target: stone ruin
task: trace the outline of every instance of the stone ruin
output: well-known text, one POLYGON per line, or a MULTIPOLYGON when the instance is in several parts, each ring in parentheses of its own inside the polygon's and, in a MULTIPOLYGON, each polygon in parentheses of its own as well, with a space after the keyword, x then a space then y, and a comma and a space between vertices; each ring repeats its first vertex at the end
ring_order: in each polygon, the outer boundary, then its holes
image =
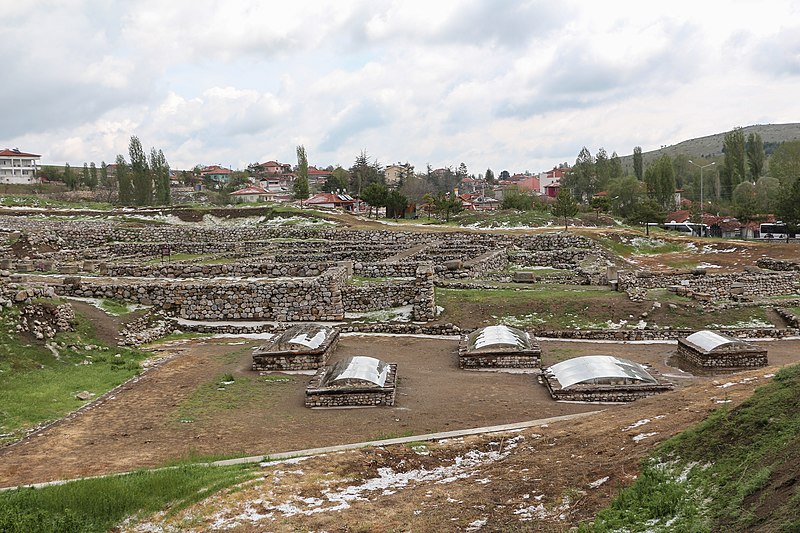
POLYGON ((265 344, 254 349, 252 356, 252 370, 259 371, 291 371, 316 370, 326 365, 338 342, 340 332, 339 328, 333 328, 315 324, 298 324, 273 337, 265 344))
POLYGON ((701 330, 678 340, 677 357, 693 366, 705 369, 722 370, 735 370, 762 367, 767 365, 767 349, 751 343, 723 334, 706 330, 701 330))
POLYGON ((305 394, 305 406, 311 408, 340 408, 393 406, 395 401, 397 373, 397 364, 389 363, 367 356, 355 356, 339 361, 332 365, 321 368, 310 381, 305 394))
POLYGON ((504 325, 496 325, 481 328, 461 337, 458 350, 458 360, 460 368, 469 369, 492 368, 539 368, 541 361, 541 350, 537 342, 526 332, 504 325))
POLYGON ((660 378, 658 373, 630 360, 607 355, 590 355, 570 359, 542 369, 541 380, 556 401, 605 402, 630 402, 634 400, 672 390, 673 384, 660 378))

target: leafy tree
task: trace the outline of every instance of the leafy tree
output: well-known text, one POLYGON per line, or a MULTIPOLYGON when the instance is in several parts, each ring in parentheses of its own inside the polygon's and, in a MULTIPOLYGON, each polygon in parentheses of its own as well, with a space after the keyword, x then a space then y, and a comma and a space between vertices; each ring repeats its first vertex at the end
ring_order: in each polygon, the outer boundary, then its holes
POLYGON ((402 185, 398 187, 398 190, 410 200, 414 202, 419 202, 424 201, 426 195, 433 194, 437 192, 432 183, 424 176, 413 176, 404 180, 402 185))
POLYGON ((764 144, 759 133, 750 133, 747 138, 745 146, 749 176, 754 181, 758 180, 761 176, 763 172, 765 163, 765 157, 764 144))
POLYGON ((496 182, 495 176, 493 172, 490 168, 487 168, 484 178, 485 182, 490 185, 494 185, 496 182))
POLYGON ((76 190, 80 181, 73 171, 68 163, 65 163, 65 166, 63 176, 63 180, 66 186, 71 190, 76 190))
POLYGON ((724 135, 723 148, 725 156, 724 161, 724 171, 721 175, 722 183, 722 196, 725 198, 731 198, 732 192, 738 184, 747 179, 745 147, 745 140, 742 128, 738 127, 724 135))
POLYGON ((770 177, 762 177, 756 182, 755 187, 757 210, 758 213, 765 214, 774 213, 778 209, 781 192, 781 185, 778 179, 770 177))
POLYGON ((373 207, 376 208, 375 214, 377 219, 377 208, 385 206, 387 201, 389 191, 385 185, 377 183, 371 183, 365 187, 360 197, 364 201, 368 204, 369 208, 368 215, 368 219, 371 216, 373 207))
POLYGON ((510 177, 510 175, 508 171, 506 170, 502 170, 499 176, 500 181, 501 180, 508 180, 510 177))
POLYGON ((744 222, 748 222, 755 219, 757 208, 757 202, 756 189, 754 184, 748 181, 742 181, 734 190, 732 199, 733 201, 735 216, 740 220, 744 222))
POLYGON ((555 202, 552 207, 552 215, 558 218, 563 216, 564 220, 565 226, 565 231, 568 230, 568 218, 576 215, 578 211, 578 206, 572 194, 566 189, 563 187, 560 189, 555 202))
POLYGON ((46 166, 39 167, 38 172, 38 176, 43 179, 49 181, 63 181, 63 175, 59 172, 57 168, 53 166, 46 166))
MULTIPOLYGON (((634 224, 663 223, 665 216, 665 212, 657 201, 651 198, 645 198, 636 203, 636 207, 626 220, 629 223, 634 224)), ((646 227, 649 234, 649 226, 646 227)))
POLYGON ((88 163, 84 162, 82 172, 81 178, 81 182, 82 184, 87 186, 88 187, 90 179, 90 174, 89 170, 88 163))
POLYGON ((149 170, 151 182, 155 184, 155 203, 159 205, 168 205, 171 201, 171 196, 169 172, 169 166, 162 151, 151 147, 149 166, 149 170))
POLYGON ((613 213, 626 219, 632 216, 638 205, 640 199, 646 196, 647 191, 645 183, 630 175, 614 179, 609 182, 608 190, 608 194, 610 206, 613 213))
POLYGON ((800 179, 800 140, 784 142, 776 148, 768 163, 769 175, 780 180, 783 188, 790 188, 794 180, 800 179))
POLYGON ((129 151, 131 180, 133 187, 133 200, 136 205, 141 206, 150 204, 152 200, 152 180, 150 174, 146 155, 137 136, 131 136, 129 144, 129 151))
POLYGON ((800 179, 795 179, 790 186, 784 187, 779 205, 778 214, 781 220, 789 226, 792 231, 800 231, 800 179))
POLYGON ((306 200, 309 196, 308 167, 308 162, 306 152, 303 145, 298 145, 296 148, 298 167, 297 176, 293 185, 293 192, 295 199, 299 199, 301 203, 301 207, 304 200, 306 200))
POLYGON ((501 209, 514 209, 522 211, 528 211, 533 209, 534 203, 533 195, 525 191, 522 191, 515 187, 513 187, 505 190, 501 204, 501 209))
POLYGON ((675 184, 678 189, 689 189, 692 178, 694 168, 689 162, 689 157, 685 154, 682 153, 677 155, 672 159, 672 163, 675 179, 675 184))
POLYGON ((609 180, 618 178, 623 175, 623 170, 621 160, 616 151, 614 151, 609 161, 609 180))
POLYGON ((596 192, 605 190, 608 182, 611 178, 611 165, 609 157, 605 149, 600 147, 595 157, 596 192))
POLYGON ((98 174, 96 164, 93 162, 91 162, 89 168, 89 178, 86 183, 90 190, 94 191, 98 184, 99 183, 98 178, 98 174))
POLYGON ((100 170, 100 184, 104 187, 110 187, 113 185, 109 176, 107 165, 105 161, 101 161, 100 170))
POLYGON ((331 176, 326 181, 323 186, 323 190, 327 192, 341 191, 345 191, 348 189, 350 182, 350 175, 347 170, 338 165, 332 172, 331 176))
POLYGON ((351 190, 360 197, 362 192, 363 188, 372 183, 379 183, 384 184, 384 178, 380 164, 376 161, 370 164, 369 157, 364 149, 357 157, 353 166, 350 170, 351 178, 351 190))
POLYGON ((634 175, 639 181, 643 181, 643 161, 642 150, 640 146, 635 146, 633 152, 633 163, 634 175))
POLYGON ((387 218, 391 217, 396 219, 404 216, 408 203, 407 197, 397 190, 390 190, 387 195, 385 200, 386 210, 386 214, 387 218))
POLYGON ((134 203, 133 185, 130 173, 130 168, 125 160, 123 155, 119 154, 116 159, 116 173, 119 191, 118 196, 118 201, 123 205, 130 205, 134 203))
POLYGON ((457 175, 460 181, 468 177, 468 171, 466 165, 462 161, 459 165, 457 172, 457 175))
POLYGON ((664 209, 671 209, 674 205, 675 180, 672 162, 669 156, 665 154, 653 164, 649 166, 645 172, 645 181, 649 192, 664 209))
POLYGON ((602 212, 607 212, 610 208, 610 202, 608 196, 596 196, 591 199, 590 204, 592 208, 596 213, 596 218, 599 222, 599 214, 602 212))
POLYGON ((458 213, 463 210, 463 207, 461 199, 454 195, 441 192, 437 196, 432 199, 434 211, 439 215, 445 217, 445 222, 449 221, 450 216, 458 213))
POLYGON ((576 160, 575 164, 566 174, 561 182, 561 190, 565 189, 570 190, 575 197, 581 199, 588 199, 596 192, 598 192, 594 161, 588 149, 584 146, 581 150, 576 160))

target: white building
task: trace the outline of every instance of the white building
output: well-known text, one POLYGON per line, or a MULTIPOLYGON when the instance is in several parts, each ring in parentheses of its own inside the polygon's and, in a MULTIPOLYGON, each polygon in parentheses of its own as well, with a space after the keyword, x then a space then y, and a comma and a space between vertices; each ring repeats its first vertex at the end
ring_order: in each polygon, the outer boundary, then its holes
POLYGON ((23 152, 16 149, 6 149, 0 150, 0 183, 9 184, 27 184, 38 183, 39 179, 37 173, 38 165, 37 161, 42 156, 23 152))

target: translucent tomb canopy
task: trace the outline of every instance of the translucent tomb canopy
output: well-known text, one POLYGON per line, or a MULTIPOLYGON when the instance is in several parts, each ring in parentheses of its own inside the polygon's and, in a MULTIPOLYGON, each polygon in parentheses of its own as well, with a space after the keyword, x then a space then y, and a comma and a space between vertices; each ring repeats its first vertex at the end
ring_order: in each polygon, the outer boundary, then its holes
POLYGON ((655 384, 659 383, 652 377, 642 365, 629 360, 607 355, 591 355, 570 359, 551 366, 545 370, 549 377, 556 378, 562 390, 581 385, 655 384))
POLYGON ((391 370, 391 365, 379 359, 367 356, 354 356, 339 361, 331 366, 320 383, 321 387, 373 386, 378 387, 384 387, 391 370))
POLYGON ((518 329, 503 325, 495 325, 478 329, 471 333, 467 336, 466 351, 469 354, 486 353, 519 352, 530 351, 532 348, 532 344, 529 334, 518 329))

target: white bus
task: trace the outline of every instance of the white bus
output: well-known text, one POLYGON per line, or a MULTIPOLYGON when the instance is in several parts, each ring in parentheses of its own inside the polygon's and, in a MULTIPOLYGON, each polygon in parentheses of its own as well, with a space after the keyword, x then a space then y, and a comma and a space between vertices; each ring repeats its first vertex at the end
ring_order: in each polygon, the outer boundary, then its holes
POLYGON ((673 222, 669 222, 662 225, 663 229, 671 231, 675 231, 692 236, 704 237, 709 235, 709 227, 705 224, 685 222, 681 223, 673 222))
POLYGON ((768 240, 775 239, 782 239, 793 238, 797 236, 794 232, 790 232, 786 224, 779 221, 774 223, 762 223, 759 227, 759 238, 768 240))

